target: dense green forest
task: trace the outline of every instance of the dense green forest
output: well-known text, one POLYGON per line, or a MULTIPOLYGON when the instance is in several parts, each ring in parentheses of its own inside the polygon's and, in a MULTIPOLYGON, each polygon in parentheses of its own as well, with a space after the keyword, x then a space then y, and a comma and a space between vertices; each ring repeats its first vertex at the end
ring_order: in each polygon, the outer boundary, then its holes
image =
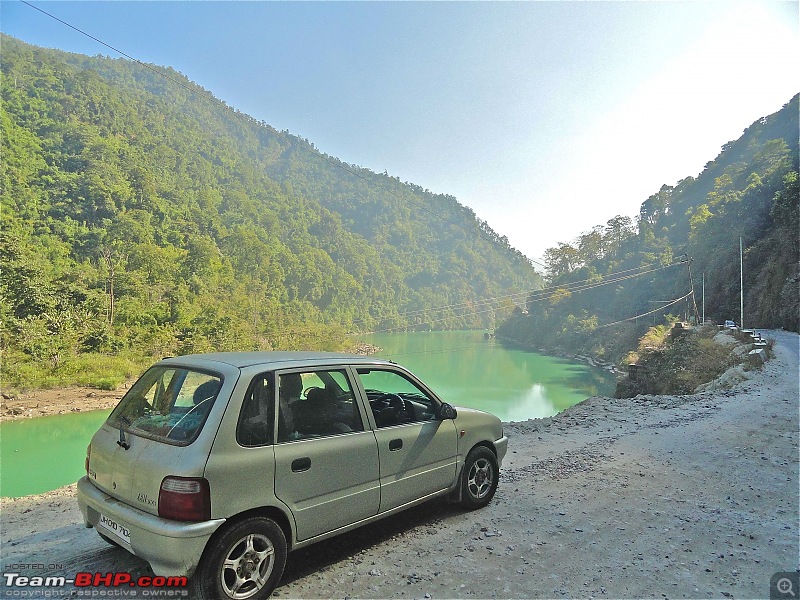
POLYGON ((666 319, 703 319, 719 322, 740 319, 740 236, 744 247, 744 326, 751 328, 783 328, 797 331, 800 308, 798 257, 798 205, 798 99, 796 95, 781 111, 754 122, 738 140, 723 145, 722 152, 696 177, 687 177, 673 186, 665 185, 642 203, 637 220, 619 215, 579 236, 573 243, 562 243, 546 252, 549 288, 529 295, 525 311, 520 309, 498 329, 499 336, 535 348, 585 354, 616 362, 635 347, 649 326, 661 324, 666 319), (694 295, 670 304, 693 291, 694 295))
POLYGON ((2 242, 0 246, 0 310, 3 381, 18 386, 64 381, 101 355, 147 357, 199 351, 239 349, 339 349, 348 347, 347 331, 489 327, 512 312, 512 302, 483 304, 483 300, 535 289, 541 282, 529 261, 452 196, 435 194, 410 183, 344 163, 317 150, 310 142, 255 120, 229 106, 172 69, 98 56, 92 57, 39 48, 2 35, 2 171, 2 242))

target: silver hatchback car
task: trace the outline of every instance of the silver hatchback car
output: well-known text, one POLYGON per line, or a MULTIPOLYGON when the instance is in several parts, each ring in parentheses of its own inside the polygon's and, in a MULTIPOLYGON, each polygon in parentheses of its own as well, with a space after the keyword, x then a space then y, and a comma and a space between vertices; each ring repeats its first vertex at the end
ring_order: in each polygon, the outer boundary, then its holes
POLYGON ((143 373, 95 435, 87 449, 86 474, 78 483, 78 501, 86 526, 96 528, 101 537, 148 561, 156 575, 190 577, 198 598, 267 598, 280 580, 288 552, 376 520, 438 496, 449 496, 471 509, 485 506, 494 495, 507 443, 499 418, 476 410, 451 407, 405 368, 388 361, 355 355, 300 352, 253 352, 195 355, 164 359, 143 373))

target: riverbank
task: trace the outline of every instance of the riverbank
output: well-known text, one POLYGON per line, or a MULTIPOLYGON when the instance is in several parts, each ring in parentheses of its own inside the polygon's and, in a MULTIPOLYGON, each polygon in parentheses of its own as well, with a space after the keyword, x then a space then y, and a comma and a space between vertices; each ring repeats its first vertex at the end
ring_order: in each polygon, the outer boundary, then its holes
MULTIPOLYGON (((798 569, 798 335, 784 332, 768 332, 776 339, 775 358, 734 388, 684 396, 640 396, 628 399, 593 397, 554 417, 506 424, 510 442, 496 498, 484 509, 472 513, 442 502, 434 502, 292 554, 276 597, 307 598, 408 598, 715 597, 769 597, 769 578, 777 571, 798 569)), ((83 529, 72 486, 47 494, 0 502, 2 565, 5 572, 8 565, 43 565, 41 569, 17 570, 24 575, 73 575, 78 571, 150 574, 149 567, 138 559, 106 545, 93 530, 83 529)))
POLYGON ((105 409, 110 410, 116 405, 133 382, 133 380, 124 384, 120 389, 109 391, 86 387, 76 387, 47 390, 37 390, 9 397, 3 396, 0 402, 0 422, 54 415, 105 409))
MULTIPOLYGON (((111 410, 124 395, 136 379, 131 379, 115 390, 108 391, 95 388, 75 386, 66 388, 43 390, 37 390, 11 396, 4 394, 0 395, 0 422, 54 415, 97 410, 111 410)), ((365 342, 357 342, 354 350, 354 354, 369 355, 379 352, 381 348, 365 342)))
POLYGON ((539 353, 539 354, 583 362, 592 367, 604 370, 611 374, 616 375, 623 373, 614 363, 595 357, 580 354, 570 353, 557 348, 553 349, 542 348, 526 342, 495 334, 495 338, 502 344, 509 347, 522 349, 527 351, 539 353))
POLYGON ((119 401, 133 382, 133 380, 124 384, 120 389, 109 391, 86 387, 76 387, 47 390, 36 390, 8 398, 4 396, 0 402, 0 422, 54 415, 97 410, 111 410, 119 401))

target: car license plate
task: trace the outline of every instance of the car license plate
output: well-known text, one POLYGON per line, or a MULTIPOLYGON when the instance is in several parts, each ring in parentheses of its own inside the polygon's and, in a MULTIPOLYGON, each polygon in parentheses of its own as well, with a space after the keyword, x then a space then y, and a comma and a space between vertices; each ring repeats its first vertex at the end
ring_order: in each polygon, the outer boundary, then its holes
POLYGON ((130 545, 130 533, 129 529, 110 518, 100 513, 100 517, 98 523, 98 528, 110 533, 115 537, 129 545, 130 545))

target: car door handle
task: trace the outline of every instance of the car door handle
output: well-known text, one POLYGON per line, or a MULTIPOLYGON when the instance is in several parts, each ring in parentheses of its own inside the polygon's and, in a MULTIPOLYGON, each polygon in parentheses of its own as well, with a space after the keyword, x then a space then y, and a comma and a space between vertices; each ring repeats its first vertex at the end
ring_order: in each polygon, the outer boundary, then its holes
POLYGON ((389 442, 389 450, 391 451, 395 451, 399 450, 403 447, 403 443, 402 439, 394 439, 389 442))
POLYGON ((303 472, 309 470, 311 466, 311 459, 308 457, 304 457, 293 460, 291 464, 291 468, 293 472, 303 472))

